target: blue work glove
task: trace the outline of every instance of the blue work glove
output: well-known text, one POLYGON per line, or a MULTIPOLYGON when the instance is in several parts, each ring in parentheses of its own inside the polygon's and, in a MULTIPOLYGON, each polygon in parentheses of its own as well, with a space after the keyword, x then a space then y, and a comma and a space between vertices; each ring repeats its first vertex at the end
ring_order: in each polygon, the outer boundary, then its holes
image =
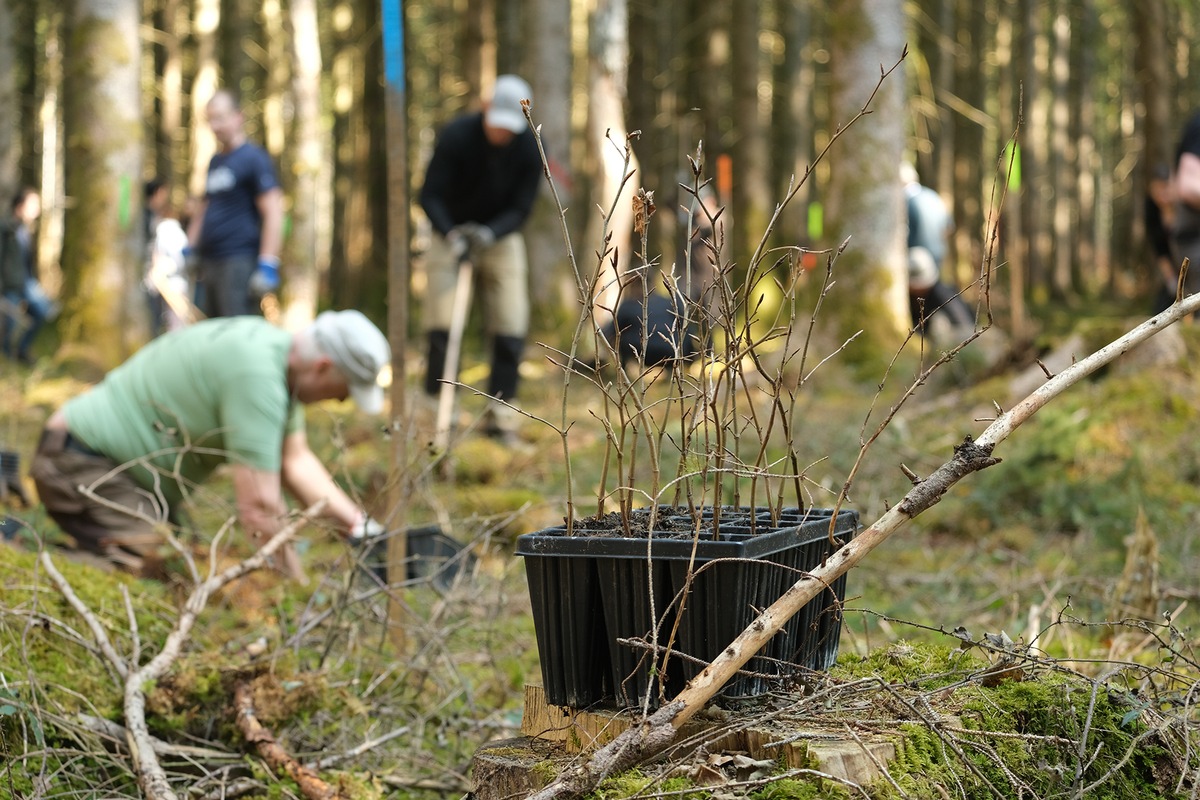
POLYGON ((181 249, 180 254, 183 260, 184 274, 188 276, 195 275, 198 262, 198 256, 195 251, 190 245, 186 245, 181 249))
POLYGON ((263 296, 277 289, 279 285, 279 258, 270 256, 259 256, 257 267, 251 276, 249 284, 250 293, 257 296, 263 296))

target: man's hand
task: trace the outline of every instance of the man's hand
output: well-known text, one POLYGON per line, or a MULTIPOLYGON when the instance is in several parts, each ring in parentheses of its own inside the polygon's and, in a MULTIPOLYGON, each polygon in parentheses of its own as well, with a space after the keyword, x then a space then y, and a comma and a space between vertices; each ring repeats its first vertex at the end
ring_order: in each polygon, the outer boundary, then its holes
POLYGON ((466 222, 457 226, 448 234, 447 239, 451 244, 453 250, 456 242, 463 242, 461 251, 454 251, 456 258, 460 259, 464 257, 468 250, 478 253, 494 244, 496 238, 494 232, 486 225, 475 222, 466 222))
POLYGON ((308 586, 308 578, 296 549, 294 542, 287 542, 278 553, 281 563, 278 567, 284 575, 302 586, 308 586))
POLYGON ((384 525, 363 513, 362 513, 354 525, 350 528, 350 538, 353 543, 360 544, 383 535, 387 532, 384 525))
POLYGON ((277 289, 279 285, 279 258, 270 256, 259 256, 258 264, 250 279, 249 288, 252 294, 261 297, 277 289))
POLYGON ((496 238, 494 233, 486 224, 470 222, 472 223, 465 223, 459 227, 465 229, 464 232, 470 242, 472 249, 477 251, 485 249, 495 243, 496 238))
POLYGON ((461 260, 466 257, 470 248, 470 240, 461 229, 461 226, 449 230, 445 238, 453 258, 456 262, 461 260))

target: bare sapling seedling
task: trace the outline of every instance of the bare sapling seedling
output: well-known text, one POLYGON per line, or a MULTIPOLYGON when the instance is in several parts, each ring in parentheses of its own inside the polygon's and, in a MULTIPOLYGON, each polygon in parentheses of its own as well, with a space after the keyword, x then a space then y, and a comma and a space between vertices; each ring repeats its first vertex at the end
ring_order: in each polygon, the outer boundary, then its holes
MULTIPOLYGON (((615 305, 597 310, 590 293, 581 296, 582 318, 567 354, 559 352, 564 373, 564 414, 557 427, 570 461, 567 391, 573 374, 585 377, 601 393, 603 414, 596 414, 609 444, 593 522, 600 521, 615 496, 619 529, 629 536, 634 527, 634 498, 645 503, 647 558, 664 498, 690 515, 693 536, 719 536, 723 512, 765 498, 773 522, 788 504, 804 510, 806 470, 795 449, 797 398, 817 370, 843 350, 853 337, 809 367, 821 304, 834 285, 836 260, 846 245, 825 253, 827 267, 814 309, 806 315, 799 312, 800 248, 769 249, 768 242, 779 215, 811 172, 812 166, 779 205, 750 262, 741 269, 721 258, 724 221, 719 211, 700 215, 709 223, 707 245, 713 271, 712 283, 696 285, 697 269, 690 252, 681 265, 662 268, 647 252, 647 228, 655 209, 653 194, 642 188, 634 194, 635 229, 642 239, 635 266, 621 281, 615 305), (675 321, 668 329, 653 331, 649 309, 650 287, 660 282, 675 321), (620 325, 622 300, 631 293, 641 322, 627 334, 620 325), (592 336, 598 361, 585 371, 576 357, 584 334, 592 336), (783 299, 778 310, 767 308, 762 288, 770 283, 783 299), (601 355, 611 360, 611 380, 601 371, 601 355), (667 349, 665 357, 649 357, 656 344, 667 349), (673 474, 662 471, 668 452, 675 467, 673 474), (606 332, 601 319, 613 318, 606 332)), ((670 745, 678 732, 798 612, 892 534, 935 503, 960 479, 999 462, 992 450, 1045 403, 1120 354, 1200 307, 1200 296, 1178 298, 1175 306, 1059 374, 1008 412, 1002 412, 979 438, 966 437, 949 460, 923 480, 901 465, 914 487, 871 526, 796 580, 676 696, 652 714, 647 701, 641 721, 537 793, 534 800, 576 796, 594 788, 600 779, 645 761, 670 745)), ((978 283, 983 324, 924 367, 871 432, 864 418, 860 452, 835 501, 840 508, 867 453, 899 409, 938 368, 948 363, 991 326, 990 288, 1001 189, 990 219, 985 257, 978 283)), ((702 150, 690 161, 691 183, 681 188, 694 203, 705 209, 702 150)), ((852 121, 835 132, 818 162, 846 129, 867 114, 878 88, 905 56, 888 70, 882 70, 877 86, 852 121)), ((658 654, 660 631, 651 630, 649 648, 658 654)), ((662 662, 671 654, 672 630, 662 662)), ((897 355, 914 337, 912 330, 897 355)))

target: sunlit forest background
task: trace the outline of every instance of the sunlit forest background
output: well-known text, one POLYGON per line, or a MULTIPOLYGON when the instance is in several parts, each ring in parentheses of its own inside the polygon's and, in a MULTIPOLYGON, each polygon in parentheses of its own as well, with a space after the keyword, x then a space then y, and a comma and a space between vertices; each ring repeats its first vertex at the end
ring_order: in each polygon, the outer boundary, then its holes
MULTIPOLYGON (((136 293, 141 274, 140 186, 151 176, 169 179, 177 208, 200 190, 213 143, 202 108, 217 86, 234 87, 243 97, 250 135, 274 155, 285 185, 289 214, 282 299, 289 319, 303 320, 321 307, 358 307, 383 321, 388 297, 389 229, 408 212, 409 242, 391 245, 421 297, 420 255, 429 234, 421 213, 388 182, 388 149, 406 153, 408 183, 416 189, 438 126, 481 101, 497 74, 515 71, 533 84, 534 111, 576 249, 587 259, 599 246, 601 211, 614 204, 613 154, 631 134, 635 174, 625 191, 652 190, 661 209, 651 233, 651 252, 671 258, 680 246, 679 189, 697 152, 727 211, 729 259, 745 266, 794 179, 800 186, 769 234, 768 244, 827 248, 850 236, 864 251, 845 266, 870 296, 869 270, 901 275, 901 195, 894 167, 905 158, 952 205, 955 222, 948 276, 970 292, 987 249, 988 220, 1001 206, 990 300, 998 325, 1019 340, 1033 336, 1043 315, 1116 303, 1139 309, 1153 287, 1141 220, 1147 174, 1171 160, 1183 122, 1200 104, 1199 8, 1185 0, 870 0, 832 5, 763 0, 737 2, 597 0, 457 0, 453 2, 158 0, 2 0, 0 12, 0 190, 37 186, 47 201, 37 249, 43 280, 64 302, 57 332, 64 344, 88 342, 102 361, 112 361, 137 346, 147 327, 136 293), (397 86, 385 81, 383 18, 403 11, 404 70, 397 86), (883 72, 897 62, 867 115, 799 182, 838 129, 857 113, 883 72), (406 104, 404 149, 388 141, 387 98, 392 91, 406 104)), ((569 307, 572 285, 557 213, 546 191, 529 230, 535 318, 552 327, 569 307)), ((629 234, 613 219, 617 245, 629 234)), ((883 302, 898 309, 894 290, 883 302)))
MULTIPOLYGON (((214 142, 203 107, 220 86, 241 95, 249 138, 266 146, 280 171, 287 209, 279 322, 298 326, 323 308, 360 308, 407 346, 407 385, 416 384, 429 224, 414 200, 440 126, 482 104, 499 74, 518 73, 533 86, 531 117, 546 153, 548 181, 527 228, 535 341, 563 350, 580 313, 576 269, 670 263, 685 251, 687 184, 709 180, 721 206, 720 257, 728 279, 770 274, 786 325, 809 359, 773 386, 795 392, 786 444, 813 507, 845 501, 869 526, 982 427, 1148 316, 1158 280, 1143 227, 1149 175, 1173 161, 1184 124, 1200 105, 1200 4, 1193 0, 349 0, 0 0, 0 198, 31 185, 45 198, 35 246, 40 276, 63 310, 37 341, 32 368, 0 359, 0 443, 9 457, 32 455, 47 415, 148 340, 142 183, 165 178, 177 212, 201 191, 214 142), (944 275, 993 325, 951 359, 909 328, 902 162, 945 199, 955 219, 944 275), (655 194, 645 250, 633 230, 631 198, 641 189, 655 194)), ((916 692, 889 726, 910 731, 926 707, 963 720, 957 689, 986 667, 1015 705, 987 701, 997 747, 944 727, 912 753, 955 752, 958 768, 929 779, 945 797, 1196 797, 1200 491, 1200 326, 1177 324, 1054 400, 996 452, 1004 461, 970 478, 853 569, 844 601, 839 685, 848 719, 916 692), (1177 760, 1148 779, 1142 758, 1172 748, 1177 760), (1054 744, 1053 759, 1023 755, 1033 737, 1054 744), (1087 681, 1060 691, 1055 681, 1068 672, 1087 681)), ((305 588, 264 569, 215 599, 174 671, 158 684, 148 711, 156 736, 209 751, 173 764, 171 782, 226 798, 250 741, 232 731, 231 664, 282 698, 273 721, 280 742, 375 785, 352 797, 464 797, 479 747, 521 733, 528 686, 542 678, 525 570, 513 547, 519 535, 563 523, 576 497, 605 502, 617 411, 601 381, 572 383, 572 408, 544 349, 527 349, 520 406, 532 415, 516 448, 475 433, 484 399, 462 391, 453 449, 424 448, 428 431, 337 408, 309 415, 313 449, 372 516, 447 536, 467 558, 452 585, 421 574, 404 583, 404 609, 378 590, 365 554, 315 530, 303 542, 315 583, 305 588)), ((67 542, 36 502, 26 509, 1 492, 2 521, 19 527, 0 557, 0 797, 145 796, 112 728, 85 729, 77 712, 105 724, 125 715, 123 688, 43 569, 53 559, 95 607, 131 664, 146 659, 177 618, 181 585, 105 575, 68 558, 67 542)), ((221 475, 196 506, 191 533, 205 546, 228 531, 230 480, 221 475)), ((463 352, 463 383, 481 374, 478 315, 463 352)), ((286 796, 266 769, 243 781, 246 796, 286 796)), ((807 690, 802 723, 839 704, 807 690)), ((754 459, 774 457, 756 427, 741 434, 754 459)), ((893 771, 926 780, 931 762, 912 757, 893 771)), ((250 537, 225 538, 231 558, 253 553, 250 537)), ((738 357, 697 375, 761 366, 738 357)), ((750 387, 740 411, 773 398, 750 387)), ((765 785, 759 797, 814 797, 765 785)), ((781 359, 773 330, 761 352, 781 359)), ((628 460, 658 476, 658 459, 628 460)))

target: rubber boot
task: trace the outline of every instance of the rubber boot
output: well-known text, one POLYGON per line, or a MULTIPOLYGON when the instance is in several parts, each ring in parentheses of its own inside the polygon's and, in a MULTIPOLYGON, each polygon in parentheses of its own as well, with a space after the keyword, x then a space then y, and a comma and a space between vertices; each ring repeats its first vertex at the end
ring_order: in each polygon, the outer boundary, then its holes
POLYGON ((511 403, 517 395, 519 376, 519 368, 525 344, 525 337, 505 336, 494 336, 488 394, 492 396, 505 400, 511 403))
POLYGON ((444 330, 432 330, 427 333, 427 361, 424 388, 427 395, 436 396, 441 388, 441 381, 445 368, 445 361, 448 345, 449 332, 444 330))
MULTIPOLYGON (((525 344, 524 337, 495 336, 493 340, 491 368, 489 383, 489 394, 510 404, 514 403, 517 393, 519 378, 519 367, 525 344)), ((484 428, 485 434, 510 445, 518 444, 517 429, 520 415, 506 404, 492 400, 487 411, 484 428)))

